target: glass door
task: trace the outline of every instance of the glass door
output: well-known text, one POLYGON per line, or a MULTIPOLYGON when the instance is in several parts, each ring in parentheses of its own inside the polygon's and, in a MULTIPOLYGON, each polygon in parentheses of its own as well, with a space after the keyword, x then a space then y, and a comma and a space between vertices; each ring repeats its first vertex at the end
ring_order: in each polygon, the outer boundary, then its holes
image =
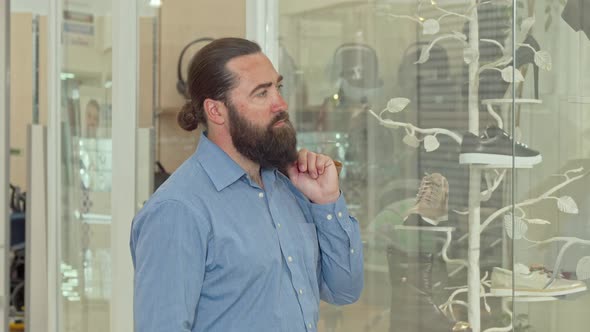
POLYGON ((62 43, 58 45, 62 56, 59 75, 61 87, 60 106, 60 118, 61 180, 59 184, 61 195, 60 206, 58 255, 59 259, 59 285, 58 306, 61 310, 59 326, 60 331, 108 331, 112 283, 111 262, 111 238, 112 210, 111 203, 112 181, 112 62, 112 14, 110 2, 80 2, 62 1, 60 10, 62 43))
POLYGON ((590 278, 590 236, 588 200, 590 196, 588 172, 590 168, 589 122, 590 100, 590 66, 586 60, 590 54, 590 15, 587 4, 583 1, 523 1, 517 0, 515 17, 520 26, 521 39, 517 39, 516 61, 520 61, 524 82, 524 90, 517 90, 517 98, 539 99, 536 105, 517 105, 514 113, 515 123, 524 139, 543 153, 543 162, 530 170, 519 172, 515 184, 515 198, 514 225, 517 225, 512 254, 514 267, 512 275, 515 285, 512 317, 515 331, 533 330, 537 332, 575 330, 585 330, 590 323, 586 309, 590 304, 590 294, 587 290, 590 278), (538 285, 530 281, 531 275, 544 285, 538 285), (524 30, 530 25, 528 33, 523 36, 524 30), (536 296, 538 301, 526 301, 536 296))

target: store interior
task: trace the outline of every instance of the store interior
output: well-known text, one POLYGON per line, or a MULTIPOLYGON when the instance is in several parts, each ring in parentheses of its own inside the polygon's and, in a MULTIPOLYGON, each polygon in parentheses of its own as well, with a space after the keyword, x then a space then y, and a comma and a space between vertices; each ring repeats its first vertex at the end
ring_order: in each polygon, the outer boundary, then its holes
POLYGON ((264 50, 275 50, 271 59, 284 77, 284 97, 297 132, 298 145, 342 161, 341 186, 351 212, 360 222, 364 245, 365 285, 361 299, 351 306, 320 305, 319 332, 379 331, 442 332, 441 321, 468 321, 474 331, 584 331, 589 324, 590 232, 590 133, 590 30, 590 16, 572 17, 575 4, 590 6, 587 1, 530 0, 502 1, 454 0, 450 1, 336 0, 267 1, 264 22, 253 22, 250 0, 162 0, 158 7, 147 1, 137 0, 137 53, 137 110, 115 110, 112 103, 113 69, 113 19, 111 2, 62 0, 62 44, 49 46, 49 5, 30 1, 10 1, 10 223, 11 227, 9 319, 15 332, 27 322, 27 267, 28 201, 31 146, 27 126, 49 124, 48 54, 59 46, 60 94, 58 99, 61 120, 60 203, 58 298, 47 306, 59 306, 59 331, 109 331, 112 301, 112 257, 130 252, 112 252, 112 218, 113 112, 137 112, 137 126, 128 133, 138 138, 135 162, 137 209, 196 148, 200 132, 182 132, 175 118, 185 99, 182 90, 189 58, 212 39, 227 36, 248 37, 248 24, 273 28, 275 39, 258 41, 264 50), (466 143, 469 131, 479 140, 489 139, 495 129, 517 149, 538 153, 506 162, 473 162, 466 143), (417 206, 425 181, 441 181, 445 182, 446 220, 434 225, 409 225, 407 215, 417 206), (547 293, 547 285, 536 293, 523 295, 514 286, 517 270, 576 285, 570 294, 547 293), (429 257, 427 285, 411 279, 412 273, 424 273, 424 257, 429 257), (511 282, 503 294, 497 285, 502 276, 511 282))

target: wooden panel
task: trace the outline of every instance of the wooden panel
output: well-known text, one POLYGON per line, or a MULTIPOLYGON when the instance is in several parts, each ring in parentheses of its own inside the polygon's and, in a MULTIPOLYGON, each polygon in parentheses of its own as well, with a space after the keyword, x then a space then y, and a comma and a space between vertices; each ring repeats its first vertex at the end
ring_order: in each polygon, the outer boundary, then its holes
POLYGON ((48 69, 48 21, 47 16, 40 16, 39 19, 39 83, 38 87, 39 97, 39 124, 47 125, 48 117, 48 106, 47 89, 48 79, 47 75, 48 69))
POLYGON ((188 0, 167 0, 161 8, 160 81, 160 104, 162 108, 181 107, 183 100, 176 90, 178 57, 183 47, 191 41, 199 38, 208 37, 215 38, 231 36, 236 37, 245 37, 245 0, 202 0, 198 1, 188 0))
POLYGON ((10 80, 11 84, 10 91, 10 148, 19 151, 18 155, 12 155, 10 159, 10 182, 24 189, 27 185, 26 178, 26 143, 27 125, 32 122, 33 102, 33 51, 32 20, 33 18, 31 13, 12 13, 11 16, 10 38, 11 42, 10 53, 10 80))
POLYGON ((172 172, 195 151, 197 145, 200 132, 186 132, 180 128, 176 121, 176 114, 168 112, 160 115, 158 119, 159 123, 158 131, 159 135, 157 146, 157 155, 156 159, 160 161, 164 167, 168 172, 172 172))

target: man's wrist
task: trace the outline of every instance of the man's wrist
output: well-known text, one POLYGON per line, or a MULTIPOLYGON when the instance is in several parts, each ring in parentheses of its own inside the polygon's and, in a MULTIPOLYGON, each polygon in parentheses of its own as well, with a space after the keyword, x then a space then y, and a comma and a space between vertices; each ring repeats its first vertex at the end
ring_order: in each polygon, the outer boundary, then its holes
POLYGON ((338 191, 331 195, 328 195, 324 196, 317 200, 313 200, 312 203, 322 205, 327 204, 331 204, 336 202, 339 198, 341 193, 340 194, 340 190, 338 190, 338 191))

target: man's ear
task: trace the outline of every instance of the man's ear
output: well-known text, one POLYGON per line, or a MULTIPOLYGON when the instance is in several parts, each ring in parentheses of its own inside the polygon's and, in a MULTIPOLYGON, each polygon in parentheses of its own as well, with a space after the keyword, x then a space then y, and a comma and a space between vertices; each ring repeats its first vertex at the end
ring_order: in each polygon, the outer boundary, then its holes
POLYGON ((225 106, 222 102, 207 98, 203 103, 204 111, 206 112, 208 120, 212 123, 219 125, 225 124, 225 118, 226 110, 225 106))

